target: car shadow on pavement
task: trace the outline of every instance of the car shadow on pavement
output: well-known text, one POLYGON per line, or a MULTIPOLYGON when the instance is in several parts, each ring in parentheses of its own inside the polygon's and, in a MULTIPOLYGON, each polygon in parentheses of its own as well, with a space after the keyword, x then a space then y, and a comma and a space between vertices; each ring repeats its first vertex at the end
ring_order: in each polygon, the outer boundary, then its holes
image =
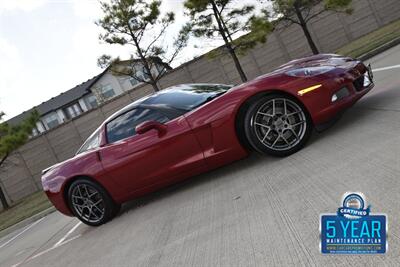
MULTIPOLYGON (((149 204, 154 201, 159 201, 165 198, 167 198, 174 194, 192 189, 197 187, 203 184, 220 179, 226 178, 230 173, 234 173, 238 171, 245 171, 252 168, 256 165, 263 161, 267 164, 271 164, 276 161, 285 160, 282 158, 277 158, 269 156, 262 155, 255 152, 251 152, 248 157, 199 175, 194 176, 182 181, 176 183, 165 188, 161 189, 142 197, 140 197, 125 203, 123 206, 119 215, 120 216, 124 213, 149 204)), ((233 180, 236 177, 232 177, 233 180)))

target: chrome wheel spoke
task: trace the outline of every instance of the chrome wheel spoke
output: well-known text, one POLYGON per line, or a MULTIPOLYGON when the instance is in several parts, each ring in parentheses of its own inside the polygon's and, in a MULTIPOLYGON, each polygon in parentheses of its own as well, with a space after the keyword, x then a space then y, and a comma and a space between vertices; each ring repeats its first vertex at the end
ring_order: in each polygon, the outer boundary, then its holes
POLYGON ((264 136, 262 140, 262 142, 264 142, 271 130, 271 129, 270 127, 264 136))
POLYGON ((287 114, 288 118, 290 116, 292 116, 303 112, 300 110, 298 111, 287 114))
POLYGON ((272 148, 273 148, 281 137, 282 136, 278 135, 271 147, 272 148))
POLYGON ((82 208, 85 208, 87 206, 79 204, 75 203, 74 202, 74 206, 82 208))
POLYGON ((296 140, 300 139, 299 138, 296 132, 291 128, 289 128, 289 129, 295 137, 296 140))
POLYGON ((271 127, 267 125, 259 123, 256 123, 254 124, 262 127, 265 128, 270 129, 271 127))
POLYGON ((103 213, 103 210, 98 207, 95 205, 93 205, 92 209, 95 208, 101 213, 103 213))
POLYGON ((290 125, 293 127, 297 126, 301 124, 305 123, 305 121, 300 121, 298 122, 290 125))
POLYGON ((261 112, 260 111, 256 113, 264 116, 273 117, 273 115, 267 113, 261 112))
POLYGON ((79 194, 81 198, 83 198, 82 191, 81 193, 81 188, 79 185, 78 190, 79 194))
POLYGON ((284 98, 283 102, 284 108, 284 114, 287 115, 287 108, 286 101, 284 98))
POLYGON ((88 208, 89 211, 88 218, 90 221, 91 216, 93 213, 91 208, 88 208))
POLYGON ((83 213, 83 209, 87 207, 86 206, 74 204, 74 206, 78 209, 80 214, 83 213))
POLYGON ((284 136, 282 132, 281 138, 287 143, 287 145, 291 146, 290 145, 290 144, 286 138, 284 136))
POLYGON ((89 193, 86 185, 84 185, 85 192, 86 194, 86 196, 88 199, 90 194, 89 193))
POLYGON ((275 116, 276 114, 275 99, 273 99, 272 102, 272 112, 273 114, 271 115, 275 116))
POLYGON ((94 196, 98 194, 98 191, 95 191, 95 192, 89 195, 88 198, 90 199, 94 196))
POLYGON ((102 202, 104 200, 101 199, 96 202, 92 204, 95 206, 96 206, 102 202))

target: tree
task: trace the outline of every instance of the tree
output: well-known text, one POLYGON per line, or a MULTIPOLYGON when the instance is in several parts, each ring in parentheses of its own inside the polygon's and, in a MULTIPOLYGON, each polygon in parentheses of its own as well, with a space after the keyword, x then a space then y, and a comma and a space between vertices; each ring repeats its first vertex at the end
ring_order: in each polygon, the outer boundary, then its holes
MULTIPOLYGON (((14 126, 9 125, 6 122, 0 123, 0 168, 3 166, 6 160, 11 153, 24 144, 25 144, 31 134, 33 129, 36 125, 37 120, 39 119, 39 115, 37 111, 33 111, 23 122, 18 125, 14 126)), ((0 200, 2 204, 5 209, 10 208, 6 200, 4 193, 0 186, 0 200)), ((2 112, 0 112, 0 122, 5 114, 2 112)))
POLYGON ((327 11, 344 13, 351 14, 353 10, 352 11, 351 4, 352 0, 267 0, 272 3, 273 12, 280 18, 278 19, 288 22, 290 26, 290 24, 295 24, 299 25, 302 29, 313 54, 318 54, 319 52, 317 47, 312 38, 307 25, 311 20, 318 16, 327 11), (321 5, 319 10, 313 8, 318 5, 321 5))
MULTIPOLYGON (((167 53, 168 48, 165 43, 165 39, 169 26, 171 26, 175 19, 174 12, 169 12, 162 16, 160 10, 161 1, 154 0, 150 2, 142 0, 112 0, 100 3, 104 16, 95 23, 105 31, 98 38, 108 44, 129 45, 133 47, 135 57, 141 62, 140 67, 144 70, 138 69, 138 65, 121 64, 118 58, 113 59, 108 55, 104 55, 99 58, 98 63, 101 67, 111 66, 113 71, 118 74, 130 76, 140 82, 143 82, 151 85, 155 91, 160 91, 157 83, 165 73, 169 64, 174 60, 183 47, 185 47, 187 42, 187 37, 183 30, 173 41, 173 47, 172 52, 167 53), (159 64, 161 60, 165 64, 159 64), (143 75, 137 73, 142 71, 143 75)), ((131 60, 131 62, 137 62, 137 60, 131 60)))
POLYGON ((184 3, 185 9, 187 10, 191 20, 187 28, 196 37, 205 37, 211 39, 223 38, 225 51, 229 53, 233 60, 240 77, 243 82, 248 81, 239 61, 237 54, 244 54, 247 49, 254 47, 257 43, 266 41, 266 36, 271 31, 272 25, 268 22, 266 10, 263 10, 265 17, 263 18, 255 15, 254 9, 254 5, 245 5, 238 7, 236 3, 232 0, 186 0, 184 3), (236 36, 244 33, 248 33, 236 39, 236 36))

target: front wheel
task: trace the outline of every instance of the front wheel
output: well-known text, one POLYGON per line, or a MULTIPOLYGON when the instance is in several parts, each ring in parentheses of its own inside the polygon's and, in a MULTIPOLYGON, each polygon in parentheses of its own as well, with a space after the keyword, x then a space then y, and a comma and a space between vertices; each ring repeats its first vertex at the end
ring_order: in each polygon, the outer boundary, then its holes
POLYGON ((105 223, 113 218, 118 213, 120 205, 116 204, 105 189, 97 183, 87 179, 78 179, 71 184, 68 191, 68 200, 70 208, 75 216, 84 223, 93 226, 98 226, 105 223))
POLYGON ((254 149, 262 153, 280 157, 287 156, 296 152, 303 147, 311 135, 312 131, 312 124, 310 116, 303 106, 295 99, 288 96, 277 94, 270 94, 258 99, 253 100, 250 104, 250 106, 245 115, 244 128, 247 139, 254 149))

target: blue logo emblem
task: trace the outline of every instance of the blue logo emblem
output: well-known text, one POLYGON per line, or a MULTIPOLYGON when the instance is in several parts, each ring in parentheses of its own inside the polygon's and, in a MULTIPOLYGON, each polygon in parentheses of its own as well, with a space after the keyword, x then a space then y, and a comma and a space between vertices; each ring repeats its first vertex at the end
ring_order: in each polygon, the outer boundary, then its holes
POLYGON ((320 232, 321 238, 320 249, 323 254, 382 254, 386 252, 387 248, 387 219, 385 214, 371 214, 370 211, 371 206, 366 206, 365 198, 362 193, 346 193, 343 198, 342 207, 339 207, 336 214, 322 214, 320 220, 320 232))

